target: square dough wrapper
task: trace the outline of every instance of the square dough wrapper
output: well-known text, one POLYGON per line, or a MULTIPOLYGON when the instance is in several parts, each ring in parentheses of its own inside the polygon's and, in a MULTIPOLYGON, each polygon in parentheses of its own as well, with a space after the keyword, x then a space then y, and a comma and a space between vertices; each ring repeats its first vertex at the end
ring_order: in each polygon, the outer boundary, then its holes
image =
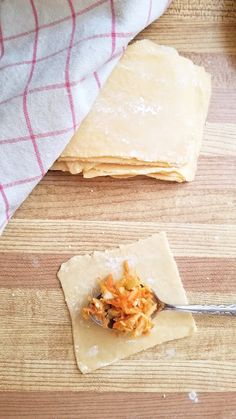
POLYGON ((130 266, 134 267, 143 282, 150 285, 160 298, 167 303, 183 304, 187 303, 186 295, 179 276, 176 264, 172 255, 165 233, 161 233, 128 245, 122 245, 117 249, 100 252, 95 252, 91 255, 75 256, 61 266, 58 276, 62 286, 71 317, 74 342, 74 347, 77 364, 82 373, 87 373, 107 365, 138 352, 170 340, 182 338, 191 335, 196 329, 192 314, 166 311, 159 313, 154 320, 155 325, 150 334, 135 339, 130 336, 118 335, 114 332, 98 326, 90 320, 84 320, 81 314, 81 310, 87 303, 88 295, 95 295, 98 291, 98 278, 103 278, 111 272, 117 280, 121 277, 124 261, 128 260, 130 266))

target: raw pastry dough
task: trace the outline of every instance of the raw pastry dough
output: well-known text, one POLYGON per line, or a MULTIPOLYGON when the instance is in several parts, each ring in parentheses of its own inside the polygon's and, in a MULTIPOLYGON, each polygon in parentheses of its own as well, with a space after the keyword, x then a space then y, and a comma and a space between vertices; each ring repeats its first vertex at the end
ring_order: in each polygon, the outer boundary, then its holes
POLYGON ((101 252, 96 252, 91 255, 75 256, 61 266, 58 277, 62 285, 68 307, 71 315, 75 354, 78 366, 82 373, 87 373, 135 353, 166 341, 181 338, 192 334, 196 329, 192 314, 165 311, 158 314, 155 319, 155 325, 150 334, 139 338, 131 338, 123 335, 117 336, 115 332, 99 327, 90 320, 84 320, 81 315, 81 308, 87 304, 88 295, 96 295, 98 291, 98 277, 102 278, 111 272, 115 279, 119 279, 122 272, 124 260, 128 260, 130 267, 134 267, 143 282, 150 285, 160 299, 168 303, 187 303, 185 292, 181 282, 175 262, 170 250, 165 233, 160 233, 149 238, 129 245, 122 245, 117 249, 101 252))
POLYGON ((104 176, 134 176, 139 174, 171 180, 183 181, 193 179, 195 174, 197 161, 210 97, 211 86, 210 75, 201 67, 194 65, 192 61, 179 55, 177 51, 173 48, 158 45, 148 40, 143 40, 130 45, 103 88, 90 112, 79 128, 55 165, 54 169, 68 170, 72 173, 83 173, 85 177, 104 176))

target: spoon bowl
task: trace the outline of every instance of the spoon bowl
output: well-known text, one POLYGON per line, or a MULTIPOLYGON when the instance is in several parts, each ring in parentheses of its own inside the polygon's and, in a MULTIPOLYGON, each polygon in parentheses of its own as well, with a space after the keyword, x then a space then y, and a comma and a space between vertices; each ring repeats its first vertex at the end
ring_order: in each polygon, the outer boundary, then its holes
MULTIPOLYGON (((159 312, 164 311, 174 311, 188 313, 196 314, 221 315, 227 315, 236 316, 236 303, 227 305, 222 304, 214 305, 184 304, 186 305, 172 304, 168 304, 160 300, 156 293, 152 290, 153 295, 156 302, 156 310, 152 313, 151 318, 155 317, 159 312)), ((97 325, 104 328, 102 321, 98 319, 95 315, 89 314, 91 320, 97 325)), ((113 325, 113 321, 111 318, 107 327, 111 330, 113 325)), ((100 294, 95 298, 99 299, 103 296, 100 294)))

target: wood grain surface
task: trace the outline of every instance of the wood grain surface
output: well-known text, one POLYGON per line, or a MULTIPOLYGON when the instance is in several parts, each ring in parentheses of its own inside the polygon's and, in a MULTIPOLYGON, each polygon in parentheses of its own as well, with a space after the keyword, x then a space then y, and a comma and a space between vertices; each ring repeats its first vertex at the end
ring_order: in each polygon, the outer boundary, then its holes
POLYGON ((88 418, 123 418, 131 419, 151 418, 211 418, 230 419, 236 417, 236 318, 196 317, 198 332, 191 337, 158 346, 85 376, 78 371, 74 358, 70 319, 56 275, 60 264, 73 255, 114 247, 122 243, 128 243, 162 230, 166 230, 189 300, 194 303, 236 302, 236 296, 236 44, 236 2, 232 0, 174 0, 165 15, 137 36, 138 39, 148 38, 163 44, 175 46, 181 53, 207 69, 212 74, 213 92, 196 179, 193 183, 181 185, 156 181, 142 177, 124 180, 101 179, 85 180, 80 177, 58 172, 49 172, 17 212, 0 239, 0 417, 88 418))

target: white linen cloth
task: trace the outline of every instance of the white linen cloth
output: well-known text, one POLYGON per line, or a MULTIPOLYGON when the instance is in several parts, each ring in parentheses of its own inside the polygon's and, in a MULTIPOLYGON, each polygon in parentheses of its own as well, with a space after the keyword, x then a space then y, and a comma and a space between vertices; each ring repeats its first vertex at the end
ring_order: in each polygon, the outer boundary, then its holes
POLYGON ((168 5, 169 0, 1 0, 0 65, 0 233, 16 210, 51 166, 60 154, 88 112, 100 89, 121 56, 129 41, 146 26, 161 15, 168 5))

